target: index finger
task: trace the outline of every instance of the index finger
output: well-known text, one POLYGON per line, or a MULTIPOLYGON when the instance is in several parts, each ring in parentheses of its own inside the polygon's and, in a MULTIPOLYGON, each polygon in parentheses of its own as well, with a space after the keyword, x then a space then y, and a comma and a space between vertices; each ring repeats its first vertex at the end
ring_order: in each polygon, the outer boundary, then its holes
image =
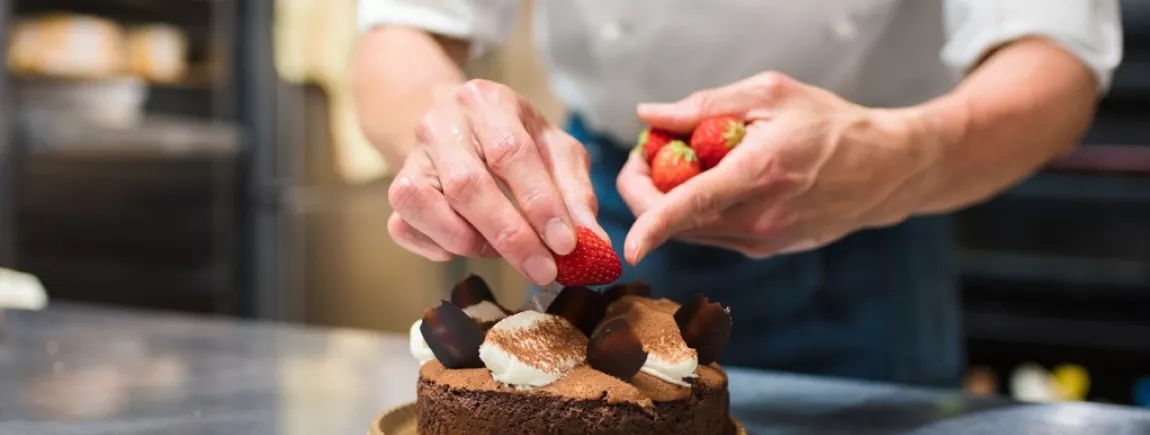
POLYGON ((487 85, 473 83, 465 86, 461 100, 469 108, 467 112, 474 128, 473 132, 478 140, 479 150, 488 167, 510 190, 523 215, 552 251, 561 255, 570 253, 575 247, 575 230, 561 196, 541 155, 539 146, 524 124, 523 112, 532 110, 527 102, 521 100, 519 96, 494 84, 487 85))
POLYGON ((643 214, 639 216, 627 235, 624 247, 625 258, 632 264, 636 264, 649 252, 664 243, 675 234, 688 229, 698 228, 716 219, 722 211, 739 202, 751 188, 745 171, 740 170, 742 165, 727 165, 699 174, 672 190, 643 214))

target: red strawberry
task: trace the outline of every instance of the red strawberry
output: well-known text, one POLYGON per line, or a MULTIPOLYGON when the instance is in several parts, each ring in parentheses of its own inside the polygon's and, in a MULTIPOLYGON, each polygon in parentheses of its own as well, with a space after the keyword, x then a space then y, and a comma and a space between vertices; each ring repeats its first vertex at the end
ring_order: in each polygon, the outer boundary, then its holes
POLYGON ((690 139, 690 146, 696 153, 701 163, 703 169, 709 169, 717 165, 729 151, 738 145, 744 138, 746 131, 744 123, 741 119, 731 116, 722 116, 703 120, 695 129, 690 139))
POLYGON ((555 255, 557 270, 556 281, 565 286, 584 286, 608 284, 619 278, 622 272, 621 261, 610 244, 588 228, 580 226, 576 230, 576 247, 569 255, 555 255))
POLYGON ((681 141, 676 140, 659 150, 651 163, 651 177, 654 184, 659 190, 665 193, 700 173, 701 169, 700 164, 693 150, 681 141))
POLYGON ((637 142, 636 151, 641 153, 648 163, 653 159, 659 149, 660 149, 668 143, 679 138, 677 135, 667 131, 655 128, 648 127, 641 132, 637 142))

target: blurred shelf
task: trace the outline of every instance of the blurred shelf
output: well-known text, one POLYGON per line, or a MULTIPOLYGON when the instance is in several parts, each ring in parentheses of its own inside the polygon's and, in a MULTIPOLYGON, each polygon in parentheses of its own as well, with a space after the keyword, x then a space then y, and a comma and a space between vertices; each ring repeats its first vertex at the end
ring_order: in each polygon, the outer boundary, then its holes
POLYGON ((1150 182, 1150 146, 1130 145, 1099 145, 1083 145, 1075 149, 1068 155, 1051 163, 1046 167, 1048 171, 1085 173, 1111 175, 1129 175, 1146 177, 1150 182))
POLYGON ((124 21, 145 20, 163 20, 179 22, 196 21, 207 8, 215 5, 228 4, 236 0, 34 0, 32 1, 14 1, 15 6, 14 11, 17 16, 66 11, 77 13, 110 16, 124 21))
POLYGON ((1064 200, 1073 200, 1134 203, 1150 203, 1150 177, 1134 177, 1100 173, 1085 174, 1047 171, 1037 174, 1005 192, 1004 197, 1040 198, 1064 200))
MULTIPOLYGON (((1110 259, 1095 257, 1079 257, 1063 255, 1026 253, 990 250, 962 249, 959 254, 962 271, 965 276, 987 279, 1034 282, 1055 282, 1065 285, 1071 285, 1117 287, 1140 287, 1139 292, 1150 287, 1150 258, 1143 261, 1127 259, 1110 259)), ((1081 289, 1085 292, 1092 291, 1087 286, 1081 289)))
POLYGON ((1118 322, 1061 319, 1003 313, 966 312, 964 316, 965 329, 968 339, 1027 344, 1067 346, 1084 349, 1101 349, 1139 351, 1150 351, 1150 325, 1118 322))
POLYGON ((26 118, 21 128, 30 156, 45 155, 63 155, 93 157, 130 155, 160 157, 183 157, 191 155, 236 155, 240 149, 240 130, 238 126, 228 122, 164 116, 147 116, 139 123, 122 127, 109 127, 86 121, 62 118, 30 120, 26 118))

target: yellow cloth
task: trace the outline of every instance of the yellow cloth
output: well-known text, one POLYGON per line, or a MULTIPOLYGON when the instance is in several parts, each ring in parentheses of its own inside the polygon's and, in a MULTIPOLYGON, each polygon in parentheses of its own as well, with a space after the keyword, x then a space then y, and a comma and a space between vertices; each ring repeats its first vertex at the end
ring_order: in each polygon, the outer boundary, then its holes
POLYGON ((329 95, 330 120, 335 167, 340 177, 346 182, 353 184, 366 183, 387 175, 387 166, 381 155, 375 151, 360 130, 355 112, 350 80, 350 62, 357 36, 355 13, 355 0, 276 0, 274 35, 275 61, 278 74, 286 81, 294 83, 315 82, 329 95))

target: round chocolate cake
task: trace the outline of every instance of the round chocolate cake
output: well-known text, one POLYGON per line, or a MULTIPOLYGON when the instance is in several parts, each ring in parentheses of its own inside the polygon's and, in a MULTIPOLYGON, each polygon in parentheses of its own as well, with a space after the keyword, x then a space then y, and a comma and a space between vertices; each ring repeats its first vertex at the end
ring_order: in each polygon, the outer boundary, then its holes
POLYGON ((614 286, 601 293, 584 287, 564 287, 543 310, 507 310, 497 303, 483 280, 473 275, 454 287, 451 300, 429 310, 411 328, 411 353, 422 362, 417 390, 418 433, 424 435, 545 434, 634 434, 639 433, 728 435, 736 432, 729 414, 728 382, 725 372, 714 361, 726 346, 732 322, 728 310, 700 295, 682 307, 671 300, 651 298, 649 288, 641 283, 614 286))

